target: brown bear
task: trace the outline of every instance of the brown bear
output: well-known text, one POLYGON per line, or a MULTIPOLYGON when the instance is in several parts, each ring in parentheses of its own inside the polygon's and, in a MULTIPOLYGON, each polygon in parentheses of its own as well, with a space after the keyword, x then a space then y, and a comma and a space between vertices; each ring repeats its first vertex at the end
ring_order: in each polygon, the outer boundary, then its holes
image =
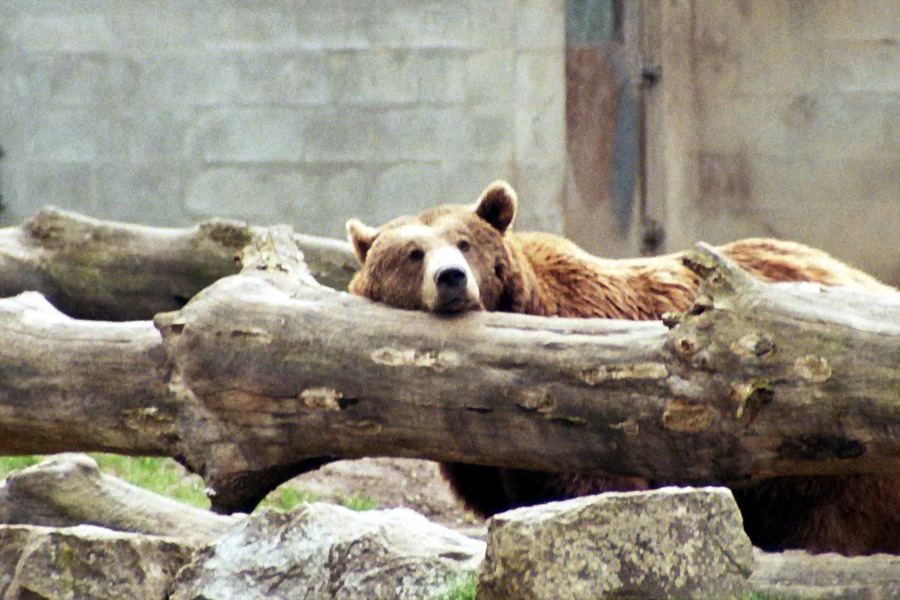
MULTIPOLYGON (((660 319, 664 312, 687 310, 696 294, 699 279, 683 265, 680 254, 628 260, 608 260, 592 256, 562 237, 539 233, 510 233, 517 207, 516 193, 503 181, 489 185, 474 206, 449 205, 393 220, 376 230, 352 219, 347 224, 348 237, 362 266, 350 284, 350 292, 398 308, 444 313, 478 310, 515 312, 534 315, 589 318, 660 319)), ((900 553, 900 477, 855 475, 836 477, 781 477, 734 490, 748 534, 755 545, 767 550, 800 549, 858 554, 881 552, 900 553)), ((452 463, 442 465, 443 473, 462 500, 479 515, 488 516, 510 508, 593 493, 645 489, 663 484, 635 478, 549 473, 452 463)), ((721 251, 753 274, 767 281, 808 281, 852 287, 877 293, 896 293, 894 289, 820 251, 795 243, 766 239, 747 239, 720 247, 721 251)))

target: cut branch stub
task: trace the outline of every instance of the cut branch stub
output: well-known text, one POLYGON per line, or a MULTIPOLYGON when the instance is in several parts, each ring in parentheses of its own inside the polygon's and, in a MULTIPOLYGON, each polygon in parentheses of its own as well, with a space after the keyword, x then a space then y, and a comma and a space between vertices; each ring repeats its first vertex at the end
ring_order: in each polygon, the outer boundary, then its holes
POLYGON ((687 254, 683 260, 687 266, 701 277, 703 284, 699 295, 714 296, 721 300, 723 296, 734 294, 737 289, 750 290, 764 284, 727 257, 714 247, 704 242, 698 242, 695 246, 695 250, 687 254))
POLYGON ((160 496, 103 473, 92 458, 81 454, 58 454, 37 465, 16 472, 7 478, 0 494, 0 523, 68 527, 84 524, 91 524, 115 530, 187 538, 198 544, 207 543, 220 536, 237 523, 236 519, 212 515, 207 511, 189 506, 164 496, 160 496))

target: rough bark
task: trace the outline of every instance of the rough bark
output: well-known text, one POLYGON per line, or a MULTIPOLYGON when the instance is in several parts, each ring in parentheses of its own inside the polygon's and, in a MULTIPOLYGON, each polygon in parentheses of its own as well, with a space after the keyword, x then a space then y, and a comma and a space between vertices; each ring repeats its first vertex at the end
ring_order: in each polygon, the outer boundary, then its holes
MULTIPOLYGON (((24 291, 39 291, 63 312, 77 318, 113 320, 149 320, 157 313, 181 308, 195 294, 218 279, 238 272, 234 259, 260 229, 235 221, 214 219, 186 229, 148 227, 98 220, 54 208, 45 208, 21 226, 0 229, 0 297, 14 295, 24 291)), ((314 275, 324 284, 344 290, 356 267, 356 262, 347 244, 339 241, 297 234, 295 239, 314 275)))
POLYGON ((217 280, 180 310, 159 315, 151 322, 101 323, 68 319, 34 293, 0 301, 0 454, 91 450, 174 456, 202 475, 215 492, 213 507, 221 511, 247 510, 284 479, 337 458, 389 455, 536 469, 626 474, 684 482, 714 482, 773 475, 900 471, 900 297, 876 296, 810 285, 769 285, 757 281, 705 246, 698 251, 694 267, 706 276, 705 288, 690 314, 668 320, 671 332, 659 322, 547 319, 517 315, 472 314, 450 319, 383 307, 318 285, 308 272, 294 237, 285 229, 254 232, 239 274, 217 280))

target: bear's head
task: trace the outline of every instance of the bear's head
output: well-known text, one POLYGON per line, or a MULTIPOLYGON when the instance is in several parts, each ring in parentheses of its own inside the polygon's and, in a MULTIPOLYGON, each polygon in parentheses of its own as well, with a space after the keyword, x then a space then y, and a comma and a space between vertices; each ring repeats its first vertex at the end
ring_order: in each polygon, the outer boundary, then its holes
POLYGON ((456 313, 474 310, 503 310, 510 274, 510 251, 505 239, 505 233, 514 220, 517 206, 516 194, 509 184, 499 181, 488 186, 474 205, 447 205, 428 210, 416 216, 399 217, 378 228, 369 227, 354 219, 346 223, 349 240, 362 266, 350 285, 350 292, 394 307, 440 313, 456 313))

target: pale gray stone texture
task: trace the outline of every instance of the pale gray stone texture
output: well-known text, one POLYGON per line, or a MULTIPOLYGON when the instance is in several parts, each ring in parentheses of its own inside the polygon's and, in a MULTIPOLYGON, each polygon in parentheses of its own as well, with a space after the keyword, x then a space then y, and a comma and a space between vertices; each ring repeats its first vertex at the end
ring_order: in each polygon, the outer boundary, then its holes
POLYGON ((514 510, 494 516, 488 523, 488 548, 478 583, 478 600, 592 600, 615 599, 741 599, 748 588, 747 581, 754 564, 751 543, 744 532, 739 510, 729 490, 722 488, 665 488, 648 492, 610 493, 514 510))
POLYGON ((268 511, 253 515, 247 522, 237 526, 210 547, 199 552, 194 562, 180 573, 174 585, 171 600, 267 600, 273 598, 300 598, 307 600, 420 600, 436 596, 464 574, 476 568, 483 555, 484 543, 435 524, 409 509, 355 512, 340 506, 314 502, 287 514, 268 511))

